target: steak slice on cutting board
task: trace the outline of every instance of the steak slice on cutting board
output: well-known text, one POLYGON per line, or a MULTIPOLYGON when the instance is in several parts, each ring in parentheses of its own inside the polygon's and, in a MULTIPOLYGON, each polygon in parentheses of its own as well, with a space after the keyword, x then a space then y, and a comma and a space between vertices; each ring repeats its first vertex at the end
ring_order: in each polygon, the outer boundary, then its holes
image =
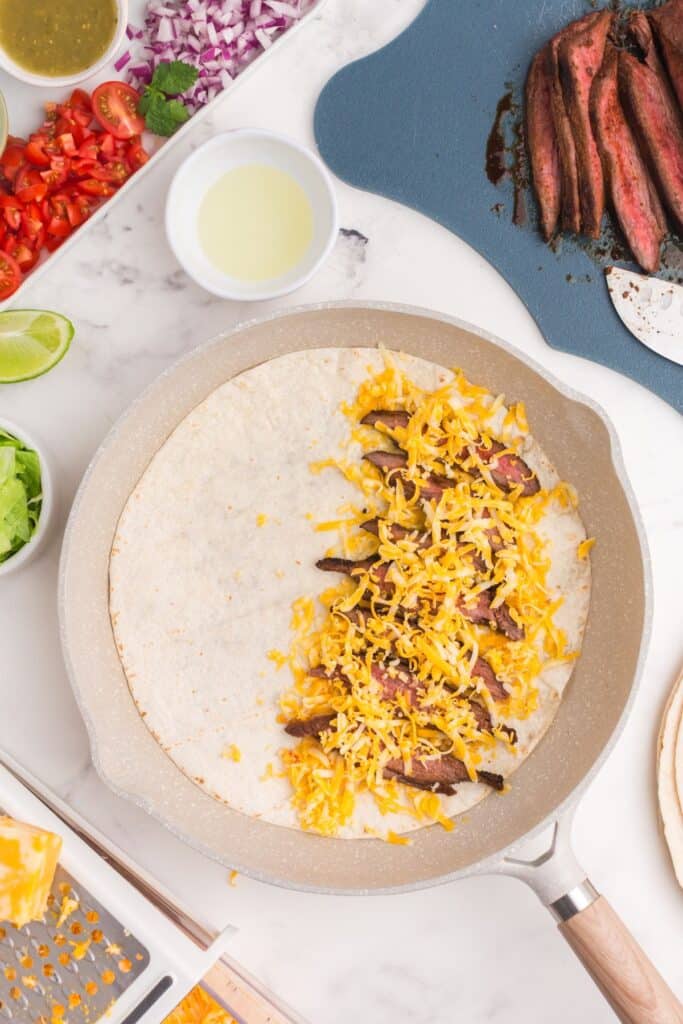
POLYGON ((625 118, 618 91, 618 52, 612 45, 608 44, 601 70, 594 82, 591 99, 591 115, 601 157, 610 199, 621 228, 637 262, 650 273, 659 269, 661 244, 666 230, 664 214, 634 136, 625 118))
POLYGON ((572 24, 561 35, 558 50, 559 72, 564 94, 565 106, 569 119, 575 145, 577 177, 582 233, 592 238, 599 238, 605 203, 604 180, 600 156, 593 134, 590 116, 590 98, 593 82, 601 67, 608 36, 614 18, 610 11, 600 11, 572 24))
POLYGON ((547 46, 538 53, 531 64, 526 83, 525 131, 533 184, 539 208, 539 218, 542 235, 546 243, 554 235, 560 217, 562 185, 559 148, 553 113, 552 82, 549 67, 549 55, 547 46))
POLYGON ((683 230, 683 122, 671 89, 654 54, 643 62, 629 52, 622 51, 619 56, 619 84, 626 114, 636 131, 637 137, 664 202, 675 219, 679 229, 683 230))
POLYGON ((653 27, 680 107, 683 108, 683 0, 669 0, 664 5, 650 12, 648 16, 653 27))
POLYGON ((561 181, 561 208, 560 223, 563 230, 579 234, 581 227, 576 148, 569 117, 566 107, 559 66, 559 50, 562 38, 567 28, 552 38, 546 49, 548 74, 550 83, 552 110, 558 147, 561 181))

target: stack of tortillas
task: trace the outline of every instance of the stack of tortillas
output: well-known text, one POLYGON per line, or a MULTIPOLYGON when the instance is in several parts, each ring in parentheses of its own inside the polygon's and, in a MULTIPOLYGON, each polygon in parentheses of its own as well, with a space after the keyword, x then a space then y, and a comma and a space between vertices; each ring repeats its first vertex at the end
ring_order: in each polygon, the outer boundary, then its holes
POLYGON ((665 836, 669 847, 678 883, 683 887, 683 672, 674 687, 665 710, 658 743, 657 773, 658 777, 658 795, 665 836))

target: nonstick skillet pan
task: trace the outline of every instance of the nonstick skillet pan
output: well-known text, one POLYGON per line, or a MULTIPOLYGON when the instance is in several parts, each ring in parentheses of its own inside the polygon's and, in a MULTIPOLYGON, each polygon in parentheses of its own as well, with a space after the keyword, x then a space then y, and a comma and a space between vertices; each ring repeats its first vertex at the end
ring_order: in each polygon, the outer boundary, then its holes
POLYGON ((568 838, 573 807, 619 735, 634 695, 649 631, 650 601, 646 546, 614 433, 601 411, 501 342, 445 316, 400 306, 335 304, 301 309, 243 326, 194 351, 155 382, 118 422, 96 455, 80 487, 67 528, 61 563, 60 612, 65 657, 77 699, 89 729, 95 765, 112 789, 134 800, 183 838, 212 857, 258 879, 290 887, 329 893, 399 892, 433 885, 476 873, 503 872, 527 882, 550 909, 564 935, 622 1019, 637 1024, 682 1024, 683 1009, 604 899, 598 895, 572 854, 568 838), (291 351, 328 346, 375 346, 379 344, 463 369, 468 377, 513 400, 524 399, 533 432, 561 475, 576 485, 588 534, 599 539, 592 553, 593 590, 583 651, 551 729, 535 751, 518 770, 511 793, 479 803, 450 834, 437 827, 420 830, 409 848, 377 842, 331 840, 278 827, 246 817, 211 799, 179 771, 152 738, 136 711, 115 649, 108 613, 108 560, 121 508, 156 450, 185 415, 219 384, 249 367, 291 351), (528 854, 528 839, 553 827, 544 854, 528 854))

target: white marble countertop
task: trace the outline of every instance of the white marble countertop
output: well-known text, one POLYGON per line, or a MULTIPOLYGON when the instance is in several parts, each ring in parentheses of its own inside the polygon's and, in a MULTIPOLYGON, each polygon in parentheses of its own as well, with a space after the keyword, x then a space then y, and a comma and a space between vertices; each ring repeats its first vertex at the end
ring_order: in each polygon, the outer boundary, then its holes
MULTIPOLYGON (((108 793, 91 766, 87 739, 63 667, 57 631, 56 586, 60 536, 75 489, 93 451, 123 409, 165 367, 196 344, 246 318, 269 312, 275 305, 240 306, 212 298, 192 284, 173 259, 163 236, 163 207, 170 178, 188 150, 218 130, 242 126, 273 128, 312 144, 312 111, 319 91, 336 68, 391 38, 420 10, 420 0, 328 0, 322 11, 249 79, 226 96, 210 122, 204 121, 26 295, 25 305, 63 310, 76 322, 77 336, 66 359, 46 377, 0 391, 0 412, 35 432, 48 446, 59 485, 57 529, 45 553, 23 571, 3 579, 0 589, 0 683, 7 712, 0 720, 0 744, 49 783, 201 913, 221 926, 232 921, 239 929, 232 944, 233 954, 316 1024, 371 1020, 373 1024, 469 1022, 611 1022, 614 1018, 530 891, 514 880, 484 877, 401 897, 332 898, 278 890, 242 877, 230 888, 226 870, 191 851, 136 808, 108 793)), ((655 737, 665 696, 683 659, 680 588, 683 529, 681 480, 670 468, 683 444, 683 422, 671 408, 632 382, 602 367, 549 349, 519 299, 490 266, 464 243, 413 211, 338 184, 341 224, 354 232, 341 236, 328 264, 308 286, 277 306, 340 298, 403 301, 445 311, 494 332, 603 405, 616 426, 650 541, 656 601, 652 641, 640 694, 621 740, 580 805, 575 826, 576 851, 596 885, 610 898, 670 983, 683 994, 683 894, 676 886, 657 823, 654 776, 655 737)))

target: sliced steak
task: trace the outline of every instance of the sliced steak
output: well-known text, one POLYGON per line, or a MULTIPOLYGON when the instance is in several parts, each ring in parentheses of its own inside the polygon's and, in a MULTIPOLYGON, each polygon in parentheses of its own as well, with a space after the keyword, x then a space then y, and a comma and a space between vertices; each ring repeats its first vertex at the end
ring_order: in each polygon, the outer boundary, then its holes
POLYGON ((560 216, 562 183, 559 148, 553 115, 552 92, 552 83, 550 75, 548 51, 546 47, 537 54, 532 63, 526 80, 525 131, 533 183, 538 204, 541 232, 546 243, 554 235, 560 216))
POLYGON ((478 781, 482 782, 498 791, 502 791, 504 787, 504 779, 502 775, 485 771, 478 771, 478 781))
POLYGON ((330 729, 337 716, 336 712, 314 716, 308 719, 296 719, 292 720, 286 724, 285 730, 289 735, 297 738, 310 737, 314 737, 319 738, 322 733, 330 729))
POLYGON ((630 53, 622 51, 619 56, 619 84, 625 110, 636 130, 637 136, 665 203, 675 219, 679 228, 683 231, 683 124, 671 90, 662 73, 657 71, 652 60, 648 63, 642 63, 630 53))
POLYGON ((679 105, 683 110, 683 0, 670 0, 662 6, 649 12, 649 19, 654 28, 655 32, 679 105))
POLYGON ((407 411, 397 410, 398 411, 377 410, 373 410, 361 419, 361 424, 376 427, 380 424, 389 430, 394 430, 400 427, 404 429, 408 426, 411 416, 407 411))
POLYGON ((322 571, 329 572, 334 572, 350 576, 359 575, 364 572, 369 571, 379 560, 379 556, 375 555, 361 560, 354 560, 335 557, 328 557, 321 559, 316 562, 316 567, 322 571))
POLYGON ((560 75, 563 87, 566 108, 570 121, 576 148, 576 160, 582 229, 583 234, 593 238, 599 238, 605 203, 605 194, 603 174, 600 157, 593 134, 590 119, 590 97, 593 81, 601 67, 608 35, 613 19, 612 12, 603 11, 574 24, 561 40, 558 52, 560 75))
MULTIPOLYGON (((487 537, 492 554, 496 554, 505 547, 505 543, 497 526, 491 528, 484 531, 486 537, 487 537)), ((491 513, 489 509, 483 509, 481 515, 482 518, 491 519, 491 513)))
POLYGON ((403 696, 409 705, 414 706, 418 704, 424 692, 424 688, 422 684, 409 668, 402 666, 391 668, 387 666, 375 664, 371 670, 372 679, 379 685, 383 699, 390 701, 396 701, 399 696, 403 696))
POLYGON ((504 684, 499 680, 489 662, 479 655, 472 670, 472 675, 481 679, 486 687, 491 697, 495 701, 500 702, 508 699, 509 695, 505 689, 504 684))
MULTIPOLYGON (((405 477, 404 472, 408 464, 408 456, 401 452, 371 451, 363 455, 363 459, 374 465, 386 474, 387 483, 391 486, 395 486, 400 478, 405 496, 409 500, 414 496, 416 487, 415 483, 405 477)), ((420 483, 420 497, 425 500, 440 500, 445 490, 456 486, 457 481, 435 474, 427 474, 420 483)))
MULTIPOLYGON (((410 529, 397 523, 389 524, 387 532, 391 540, 395 542, 403 540, 409 540, 414 542, 418 550, 427 548, 431 546, 433 542, 431 533, 414 529, 410 529)), ((359 524, 361 529, 379 538, 379 529, 380 519, 377 517, 359 524)))
POLYGON ((660 248, 665 232, 665 218, 653 184, 632 132, 625 118, 618 91, 618 52, 611 44, 607 49, 602 69, 595 81, 591 101, 591 113, 600 151, 611 202, 616 216, 636 261, 649 273, 658 271, 660 263, 660 248))
MULTIPOLYGON (((407 772, 403 760, 399 758, 391 759, 384 768, 385 777, 393 779, 411 787, 452 796, 455 792, 454 786, 459 783, 471 781, 464 763, 451 755, 422 760, 413 757, 409 772, 407 772)), ((504 784, 502 777, 489 772, 478 772, 478 780, 497 789, 502 789, 504 784)))
MULTIPOLYGON (((461 450, 458 456, 458 461, 466 461, 473 449, 487 466, 494 482, 503 492, 508 493, 518 486, 522 486, 521 496, 530 496, 536 494, 540 489, 540 484, 535 474, 521 457, 513 453, 499 454, 506 451, 506 446, 501 442, 493 440, 490 446, 480 443, 476 443, 461 450)), ((476 475, 476 469, 469 469, 466 471, 476 475)))
POLYGON ((563 230, 579 233, 581 229, 581 222, 576 148, 569 116, 566 108, 559 64, 559 50, 566 28, 552 39, 546 49, 547 68, 551 91, 552 110, 559 155, 561 182, 561 213, 560 222, 563 230))
POLYGON ((509 608, 505 602, 494 608, 491 605, 495 594, 490 590, 486 590, 479 593, 473 602, 466 602, 463 597, 458 604, 458 609, 465 619, 475 624, 484 624, 499 630, 509 639, 516 641, 524 639, 525 633, 523 627, 516 623, 512 616, 509 608))

